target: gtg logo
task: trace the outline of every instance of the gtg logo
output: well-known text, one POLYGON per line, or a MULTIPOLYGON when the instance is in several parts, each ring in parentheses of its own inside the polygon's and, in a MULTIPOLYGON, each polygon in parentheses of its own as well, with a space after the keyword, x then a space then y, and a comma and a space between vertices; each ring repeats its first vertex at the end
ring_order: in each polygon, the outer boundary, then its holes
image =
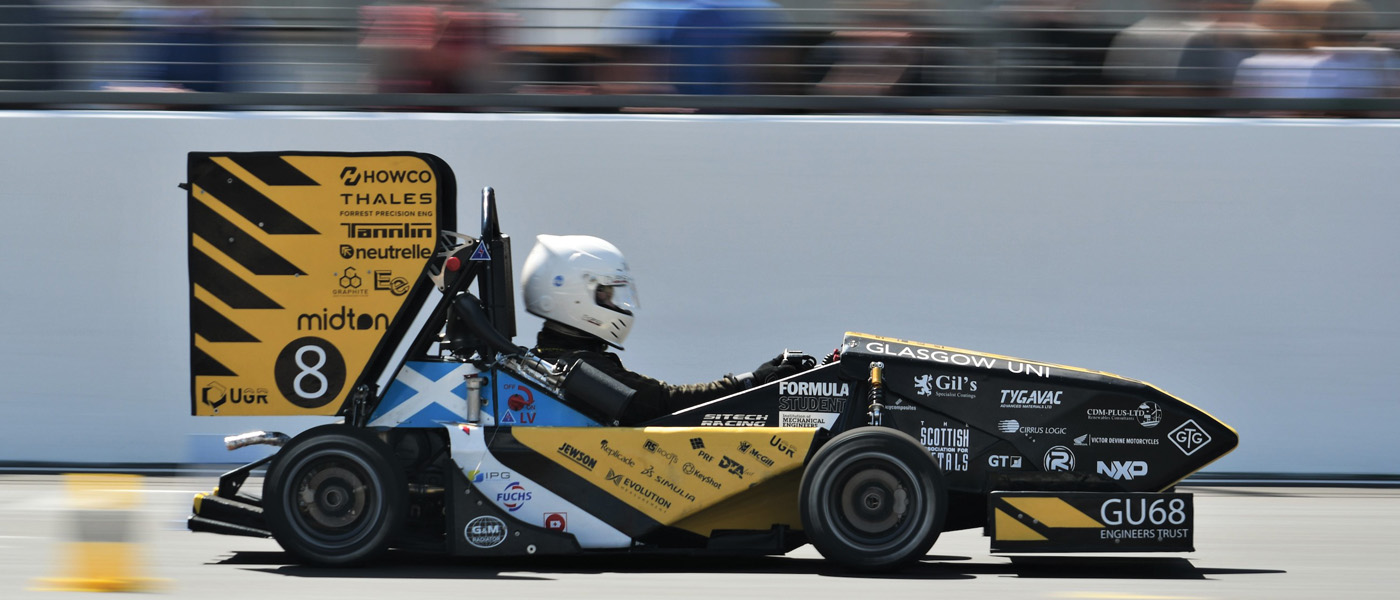
POLYGON ((1188 456, 1210 442, 1212 438, 1192 420, 1188 420, 1170 433, 1167 438, 1180 450, 1188 456))

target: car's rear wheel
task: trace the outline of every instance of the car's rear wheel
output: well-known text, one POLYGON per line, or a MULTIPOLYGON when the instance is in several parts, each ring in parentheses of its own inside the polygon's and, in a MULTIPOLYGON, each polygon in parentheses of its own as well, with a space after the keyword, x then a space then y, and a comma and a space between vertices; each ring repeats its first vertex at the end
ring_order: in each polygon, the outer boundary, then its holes
POLYGON ((404 473, 394 460, 388 446, 365 430, 344 425, 326 425, 309 430, 294 438, 275 458, 265 477, 263 503, 265 519, 273 536, 284 549, 306 562, 330 566, 348 565, 362 562, 384 551, 402 524, 407 500, 407 486, 404 473))
POLYGON ((808 539, 824 557, 849 568, 870 571, 894 569, 923 557, 941 532, 946 511, 946 496, 940 471, 928 452, 908 435, 892 429, 880 427, 862 427, 836 436, 815 454, 804 473, 800 494, 802 523, 808 539))

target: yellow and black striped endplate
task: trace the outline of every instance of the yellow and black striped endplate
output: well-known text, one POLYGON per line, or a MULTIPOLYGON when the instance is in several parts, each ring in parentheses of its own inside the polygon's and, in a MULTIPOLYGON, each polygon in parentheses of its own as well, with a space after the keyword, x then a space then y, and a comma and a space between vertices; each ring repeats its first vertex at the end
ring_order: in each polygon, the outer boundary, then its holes
POLYGON ((996 553, 1127 552, 1193 552, 1194 512, 1191 494, 1173 493, 1035 492, 992 492, 989 496, 987 532, 991 539, 991 552, 996 553))
POLYGON ((438 248, 439 231, 455 229, 455 179, 446 164, 432 155, 413 153, 342 153, 252 152, 250 153, 189 153, 187 189, 190 292, 192 415, 335 415, 380 346, 391 346, 428 296, 432 285, 421 273, 438 248))

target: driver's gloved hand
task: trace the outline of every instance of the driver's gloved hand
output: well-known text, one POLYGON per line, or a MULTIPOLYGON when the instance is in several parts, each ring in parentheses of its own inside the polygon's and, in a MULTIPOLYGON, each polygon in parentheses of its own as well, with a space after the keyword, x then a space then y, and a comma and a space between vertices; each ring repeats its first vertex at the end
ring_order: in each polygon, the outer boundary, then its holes
POLYGON ((796 374, 802 370, 799 364, 795 364, 791 361, 786 361, 786 352, 769 361, 763 363, 753 371, 753 379, 756 386, 796 374))

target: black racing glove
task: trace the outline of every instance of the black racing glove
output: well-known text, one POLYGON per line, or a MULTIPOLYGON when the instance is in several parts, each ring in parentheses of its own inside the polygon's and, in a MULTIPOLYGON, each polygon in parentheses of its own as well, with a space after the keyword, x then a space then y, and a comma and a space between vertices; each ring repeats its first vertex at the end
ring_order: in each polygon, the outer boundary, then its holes
POLYGON ((760 364, 752 373, 754 385, 759 385, 793 375, 800 372, 798 365, 786 360, 788 353, 784 353, 767 362, 760 364))

